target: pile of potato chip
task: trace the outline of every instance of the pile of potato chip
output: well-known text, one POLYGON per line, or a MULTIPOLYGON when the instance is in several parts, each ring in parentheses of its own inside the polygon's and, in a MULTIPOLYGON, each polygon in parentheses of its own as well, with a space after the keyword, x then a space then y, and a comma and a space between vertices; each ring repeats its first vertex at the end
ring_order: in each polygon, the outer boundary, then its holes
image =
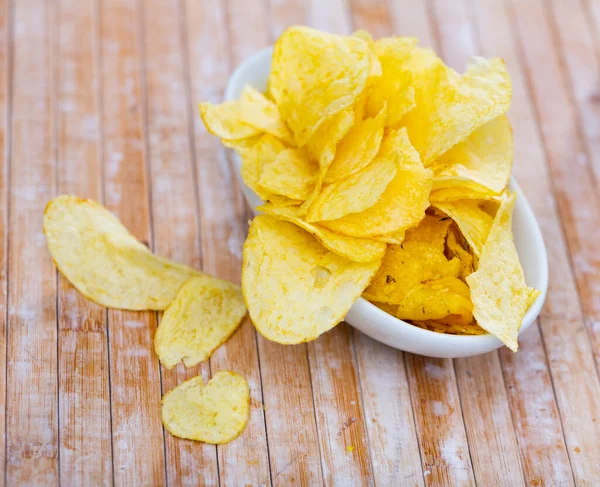
POLYGON ((263 214, 253 219, 244 248, 242 291, 254 326, 268 339, 288 345, 312 340, 338 324, 361 295, 390 314, 430 331, 455 334, 493 333, 514 351, 523 316, 540 292, 527 287, 511 234, 511 216, 516 197, 507 190, 513 159, 511 126, 506 115, 513 89, 503 60, 474 58, 462 75, 445 65, 433 51, 418 46, 416 38, 392 37, 374 41, 364 30, 345 37, 302 27, 291 27, 282 34, 275 46, 266 94, 246 85, 240 99, 219 104, 201 103, 200 112, 207 129, 240 155, 243 181, 266 203, 258 208, 263 214))

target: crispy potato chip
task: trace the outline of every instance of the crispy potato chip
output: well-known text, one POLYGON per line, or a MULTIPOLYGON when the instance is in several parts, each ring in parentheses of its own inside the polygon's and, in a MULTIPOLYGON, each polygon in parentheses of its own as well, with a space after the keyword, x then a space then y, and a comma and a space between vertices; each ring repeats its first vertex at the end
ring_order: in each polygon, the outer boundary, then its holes
POLYGON ((373 206, 361 212, 347 215, 339 219, 323 222, 323 226, 337 233, 353 236, 364 237, 394 233, 416 225, 420 222, 428 205, 432 179, 431 172, 423 167, 416 152, 410 143, 405 129, 388 132, 384 137, 380 154, 390 151, 398 155, 398 169, 395 177, 387 186, 379 201, 373 206))
POLYGON ((442 323, 432 320, 427 320, 425 321, 413 321, 412 323, 417 326, 434 332, 459 335, 477 335, 486 334, 487 332, 477 325, 474 321, 466 325, 448 324, 442 323))
POLYGON ((187 368, 208 359, 215 349, 229 338, 241 323, 246 311, 240 287, 222 279, 205 275, 190 278, 180 289, 175 299, 167 308, 160 322, 154 340, 155 350, 163 366, 170 369, 182 361, 187 368))
POLYGON ((355 124, 341 141, 337 147, 334 158, 325 176, 324 183, 329 184, 351 176, 367 166, 375 157, 379 151, 383 135, 386 110, 385 104, 381 111, 373 118, 362 119, 358 117, 355 124))
POLYGON ((473 313, 479 325, 499 339, 512 350, 516 352, 518 347, 517 339, 523 318, 530 304, 536 299, 540 292, 527 286, 524 275, 513 240, 512 229, 512 212, 517 196, 512 193, 502 204, 497 213, 480 257, 478 269, 466 279, 471 291, 471 298, 474 306, 473 313))
POLYGON ((231 371, 217 371, 205 387, 201 376, 195 377, 184 382, 163 396, 162 401, 162 421, 166 429, 173 435, 181 438, 199 441, 212 444, 222 444, 230 442, 237 438, 244 430, 248 422, 250 414, 250 392, 248 384, 245 378, 231 371))
POLYGON ((402 244, 389 246, 380 268, 363 295, 367 300, 392 304, 400 304, 412 289, 424 282, 447 277, 455 277, 459 275, 460 269, 460 263, 458 259, 447 260, 444 251, 446 234, 451 223, 451 220, 444 220, 432 215, 427 215, 418 227, 410 229, 406 232, 406 238, 402 244))
POLYGON ((384 147, 380 154, 366 167, 348 178, 324 187, 314 201, 306 215, 306 220, 310 222, 328 220, 335 220, 348 214, 361 212, 375 205, 389 184, 396 175, 398 167, 397 161, 398 155, 384 147))
MULTIPOLYGON (((422 163, 428 167, 442 154, 463 140, 476 129, 485 123, 505 113, 509 107, 512 91, 510 79, 504 63, 501 59, 493 59, 475 58, 471 61, 465 74, 461 76, 433 55, 427 54, 422 60, 420 56, 414 56, 411 65, 415 79, 414 83, 416 107, 407 114, 402 122, 407 129, 412 143, 421 156, 422 163)), ((419 49, 421 53, 430 51, 419 49)))
POLYGON ((394 244, 399 245, 404 242, 406 231, 402 230, 397 232, 380 235, 376 235, 369 238, 375 241, 384 242, 390 244, 394 244))
POLYGON ((508 183, 511 171, 513 158, 513 141, 512 132, 509 120, 506 115, 501 115, 477 128, 463 141, 445 153, 431 166, 434 173, 433 190, 444 188, 466 188, 481 192, 490 191, 494 194, 498 195, 504 190, 508 183))
POLYGON ((239 101, 241 108, 240 112, 242 122, 258 129, 262 132, 268 133, 280 139, 289 145, 295 145, 294 139, 291 133, 281 118, 276 104, 269 100, 261 93, 246 84, 239 101))
POLYGON ((200 115, 207 129, 210 133, 223 139, 232 140, 246 139, 260 134, 261 130, 257 128, 242 122, 242 111, 239 101, 227 101, 218 105, 207 102, 199 104, 200 115))
POLYGON ((279 109, 281 116, 293 133, 299 148, 307 143, 323 123, 346 108, 353 106, 365 87, 371 70, 370 61, 371 56, 368 45, 364 40, 354 36, 342 36, 322 32, 306 27, 289 27, 279 38, 274 47, 269 83, 269 89, 279 109))
POLYGON ((147 247, 133 237, 114 215, 97 202, 68 195, 62 195, 49 202, 45 210, 43 227, 50 253, 59 271, 87 298, 105 307, 133 310, 163 310, 170 304, 185 281, 201 273, 191 268, 154 255, 147 247))
POLYGON ((339 323, 367 285, 381 263, 378 259, 368 263, 360 263, 349 261, 326 249, 309 233, 293 224, 267 215, 260 215, 254 219, 244 246, 243 257, 242 290, 252 321, 259 332, 268 339, 283 344, 293 344, 313 340, 339 323))
POLYGON ((222 139, 221 138, 221 142, 224 146, 234 150, 239 154, 242 155, 251 150, 258 142, 262 137, 262 135, 258 135, 247 138, 234 140, 222 139))
POLYGON ((307 231, 312 235, 326 248, 340 256, 356 262, 370 262, 376 260, 381 260, 387 247, 384 242, 378 242, 370 239, 366 239, 351 237, 334 233, 316 224, 309 223, 298 217, 299 209, 294 207, 277 207, 271 204, 267 204, 257 208, 258 210, 275 217, 295 224, 307 231))
POLYGON ((351 35, 358 37, 367 43, 369 49, 370 57, 370 68, 369 79, 373 79, 379 77, 382 73, 382 69, 381 64, 377 56, 375 49, 375 44, 372 37, 370 33, 365 30, 360 29, 356 31, 351 35))
POLYGON ((478 257, 480 256, 492 225, 493 219, 489 214, 480 208, 478 200, 459 200, 451 202, 437 202, 432 205, 452 218, 457 224, 472 250, 474 254, 478 257))
POLYGON ((263 169, 266 165, 275 161, 277 157, 286 147, 279 139, 269 134, 264 134, 257 143, 252 146, 252 148, 241 153, 242 162, 241 169, 241 175, 246 185, 253 191, 264 201, 269 200, 273 193, 265 189, 259 184, 263 169))
POLYGON ((461 264, 461 267, 459 276, 464 282, 468 275, 470 275, 474 270, 474 261, 473 257, 465 247, 461 243, 458 227, 456 225, 452 225, 449 229, 446 242, 447 248, 447 254, 450 259, 454 258, 458 258, 461 264))
POLYGON ((267 163, 263 166, 258 184, 266 192, 272 194, 282 195, 292 199, 304 201, 311 195, 316 183, 318 171, 318 166, 316 162, 309 158, 305 151, 298 149, 290 149, 280 151, 274 160, 267 163))
POLYGON ((430 202, 433 204, 437 202, 451 202, 457 200, 475 199, 495 202, 499 204, 503 199, 501 195, 497 195, 489 191, 483 191, 481 192, 472 188, 460 187, 451 187, 433 190, 430 195, 430 202))
POLYGON ((354 109, 351 107, 340 112, 322 124, 307 143, 307 149, 310 155, 319 162, 319 166, 323 172, 327 171, 335 157, 337 144, 348 134, 354 122, 354 109))

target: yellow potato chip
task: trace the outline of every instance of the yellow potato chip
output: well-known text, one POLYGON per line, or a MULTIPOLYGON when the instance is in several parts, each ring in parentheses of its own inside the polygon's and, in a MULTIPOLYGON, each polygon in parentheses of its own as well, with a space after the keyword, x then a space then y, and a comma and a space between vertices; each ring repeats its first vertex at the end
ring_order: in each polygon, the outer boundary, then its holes
POLYGON ((173 302, 168 306, 159 324, 154 341, 156 353, 162 365, 170 369, 182 361, 187 368, 208 359, 215 349, 227 340, 239 326, 246 312, 240 287, 229 282, 207 275, 202 275, 191 278, 182 286, 173 302))
POLYGON ((306 215, 306 220, 310 222, 328 220, 335 220, 348 214, 361 212, 375 205, 389 184, 396 175, 398 166, 397 161, 398 155, 392 151, 384 149, 367 167, 347 178, 324 187, 314 201, 306 215))
POLYGON ((306 147, 310 155, 319 162, 320 169, 324 172, 329 168, 335 156, 338 142, 342 140, 350 130, 354 122, 354 109, 351 107, 340 112, 329 119, 321 125, 308 142, 306 147))
POLYGON ((511 194, 502 204, 497 213, 480 257, 478 269, 466 279, 471 291, 471 298, 474 306, 473 313, 479 326, 497 337, 512 350, 516 351, 518 347, 518 332, 529 305, 536 299, 540 292, 527 286, 524 275, 513 240, 512 229, 512 213, 516 198, 516 194, 511 194))
POLYGON ((114 215, 97 202, 68 195, 62 195, 49 202, 44 213, 44 231, 50 253, 58 269, 78 291, 91 300, 106 307, 134 310, 163 310, 172 302, 183 282, 200 273, 191 268, 154 255, 147 247, 133 237, 114 215))
POLYGON ((485 193, 489 191, 498 196, 507 186, 510 176, 513 158, 513 141, 512 132, 509 120, 506 115, 501 115, 477 128, 464 140, 445 153, 431 166, 434 173, 433 190, 444 188, 466 188, 485 193))
POLYGON ((459 276, 463 281, 474 271, 474 261, 473 257, 465 247, 461 243, 458 227, 456 225, 452 225, 449 229, 446 242, 447 248, 447 252, 449 259, 458 258, 461 264, 461 268, 459 276))
POLYGON ((495 202, 499 204, 503 199, 501 195, 497 195, 488 190, 481 191, 470 188, 464 187, 452 187, 433 190, 430 195, 430 202, 433 204, 437 202, 451 202, 457 200, 475 199, 495 202))
POLYGON ((218 105, 207 102, 199 104, 200 115, 207 129, 210 133, 223 139, 232 140, 244 139, 258 135, 262 131, 257 128, 242 122, 242 111, 239 101, 227 101, 218 105))
POLYGON ((241 108, 240 113, 242 122, 258 129, 262 132, 268 133, 280 139, 289 145, 294 145, 295 142, 291 133, 285 124, 281 119, 278 109, 275 103, 267 99, 264 95, 246 84, 243 90, 239 103, 241 108))
POLYGON ((265 192, 273 194, 282 195, 292 199, 304 201, 310 196, 315 186, 319 169, 317 163, 308 157, 305 151, 298 149, 293 149, 284 149, 278 153, 275 159, 265 164, 262 168, 258 184, 265 192))
POLYGON ((382 73, 382 68, 376 53, 375 48, 375 44, 372 37, 370 33, 365 30, 360 29, 351 34, 361 39, 367 43, 369 49, 371 66, 369 76, 370 79, 379 77, 382 73))
POLYGON ((409 292, 414 288, 424 282, 447 277, 455 277, 459 275, 460 269, 460 263, 458 259, 448 260, 444 254, 445 238, 451 222, 432 215, 427 215, 418 227, 407 230, 405 239, 402 244, 389 246, 380 268, 363 295, 367 300, 392 304, 400 304, 409 292))
POLYGON ((334 233, 316 224, 309 223, 298 217, 299 209, 294 207, 278 207, 271 204, 267 204, 257 208, 258 210, 275 217, 295 224, 307 231, 312 235, 325 247, 340 256, 356 262, 370 262, 374 260, 381 260, 387 247, 384 242, 379 242, 369 239, 356 238, 334 233))
POLYGON ((269 89, 278 107, 283 120, 292 131, 299 147, 307 143, 323 123, 346 108, 353 106, 365 87, 371 70, 370 53, 368 45, 364 40, 354 36, 341 36, 322 32, 306 27, 290 27, 283 33, 275 44, 269 80, 269 89))
POLYGON ((376 54, 381 64, 382 73, 368 89, 368 99, 366 109, 366 113, 372 116, 380 112, 387 103, 385 126, 396 126, 406 114, 415 107, 415 91, 413 85, 413 74, 407 61, 415 54, 417 39, 405 37, 390 37, 377 40, 374 45, 376 54))
POLYGON ((373 118, 362 119, 358 118, 354 125, 347 134, 341 141, 337 147, 334 158, 325 176, 324 183, 329 184, 351 176, 359 171, 369 164, 377 154, 380 148, 381 142, 383 137, 386 108, 385 105, 380 112, 373 118))
POLYGON ((477 325, 474 321, 465 325, 451 324, 451 325, 431 320, 427 320, 425 321, 413 321, 412 323, 417 326, 434 332, 459 335, 477 335, 486 334, 487 332, 477 325))
POLYGON ((221 142, 224 146, 234 150, 239 154, 242 155, 251 150, 258 142, 262 137, 262 135, 258 135, 247 138, 234 140, 222 139, 221 138, 221 142))
POLYGON ((501 59, 493 59, 475 58, 471 61, 465 74, 461 76, 431 55, 422 60, 416 55, 411 65, 413 67, 416 107, 407 114, 402 122, 407 129, 412 143, 421 156, 422 163, 428 167, 442 154, 463 140, 477 128, 507 111, 509 106, 512 92, 510 79, 504 63, 501 59))
POLYGON ((386 243, 399 245, 404 242, 406 232, 405 230, 401 230, 394 233, 390 233, 381 235, 377 235, 369 237, 372 240, 386 243))
POLYGON ((243 257, 242 290, 252 321, 259 332, 268 339, 284 344, 293 344, 313 340, 339 323, 368 284, 381 262, 377 260, 367 263, 351 262, 326 249, 309 233, 293 224, 267 215, 260 215, 254 219, 244 246, 243 257))
POLYGON ((264 134, 252 148, 241 153, 242 162, 241 169, 241 175, 246 185, 264 201, 268 201, 273 194, 269 191, 265 190, 259 183, 264 166, 276 160, 279 153, 283 151, 286 147, 279 139, 269 134, 264 134))
POLYGON ((437 202, 432 205, 452 218, 457 224, 472 250, 474 254, 478 257, 480 256, 492 225, 493 219, 489 214, 480 208, 478 200, 456 200, 458 201, 437 202))
POLYGON ((250 414, 250 392, 248 384, 245 378, 231 371, 217 371, 205 387, 201 376, 195 377, 184 382, 163 396, 162 401, 162 421, 166 429, 173 435, 181 438, 199 441, 212 444, 222 444, 230 442, 237 438, 244 430, 248 422, 250 414))
POLYGON ((347 215, 339 219, 323 222, 323 226, 337 233, 353 236, 364 237, 394 233, 416 225, 423 218, 425 210, 429 205, 429 198, 432 177, 431 172, 423 167, 416 152, 410 143, 405 129, 391 131, 384 136, 380 153, 391 151, 397 155, 398 169, 395 177, 388 185, 377 203, 373 206, 361 212, 347 215))

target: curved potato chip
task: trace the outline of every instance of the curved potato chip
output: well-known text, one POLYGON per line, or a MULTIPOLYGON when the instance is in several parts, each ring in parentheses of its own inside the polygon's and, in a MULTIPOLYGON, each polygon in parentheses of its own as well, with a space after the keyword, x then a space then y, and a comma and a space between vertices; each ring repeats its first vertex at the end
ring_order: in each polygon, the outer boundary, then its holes
POLYGON ((444 188, 467 188, 482 192, 490 191, 498 196, 507 186, 510 176, 513 159, 513 141, 512 132, 509 120, 506 115, 501 115, 477 128, 464 140, 445 153, 431 166, 434 173, 433 190, 444 188))
POLYGON ((341 111, 352 106, 365 87, 371 69, 369 48, 366 42, 357 37, 336 35, 322 32, 306 27, 289 27, 279 38, 274 47, 269 83, 269 90, 278 106, 282 118, 292 131, 299 147, 305 145, 323 123, 341 111))
POLYGON ((457 257, 461 264, 461 268, 459 276, 465 282, 466 277, 472 273, 474 269, 474 261, 473 257, 463 246, 460 242, 459 230, 456 225, 452 225, 448 232, 446 243, 448 252, 448 257, 451 259, 457 257))
POLYGON ((495 202, 499 204, 503 199, 501 195, 497 195, 488 190, 485 190, 481 192, 470 187, 450 187, 448 188, 443 188, 432 191, 430 195, 430 202, 433 204, 437 202, 445 202, 458 200, 475 199, 495 202))
POLYGON ((215 349, 227 340, 239 326, 246 313, 246 310, 240 288, 232 283, 207 275, 202 275, 191 278, 182 286, 173 302, 168 306, 161 320, 155 335, 155 350, 162 365, 170 369, 182 361, 187 368, 208 359, 215 349))
POLYGON ((337 233, 359 237, 367 237, 397 232, 416 225, 420 222, 429 203, 432 177, 430 170, 424 168, 420 161, 417 153, 410 143, 405 129, 391 131, 384 136, 380 153, 389 150, 398 155, 398 169, 395 177, 388 185, 377 203, 373 206, 361 212, 347 215, 339 219, 322 222, 323 226, 337 233))
POLYGON ((355 124, 341 141, 337 147, 334 158, 325 176, 324 183, 329 184, 351 176, 367 166, 375 157, 379 150, 383 136, 386 111, 385 105, 380 112, 373 118, 362 119, 358 118, 355 124))
POLYGON ((242 122, 242 111, 239 101, 227 101, 218 105, 207 102, 198 104, 201 117, 208 131, 222 139, 233 140, 243 139, 259 135, 261 131, 257 128, 242 122))
POLYGON ((237 438, 244 430, 248 422, 250 414, 250 393, 248 384, 245 378, 240 375, 230 371, 217 371, 205 387, 201 376, 197 376, 182 383, 162 397, 162 421, 166 429, 173 435, 181 438, 199 441, 212 444, 222 444, 230 442, 237 438))
MULTIPOLYGON (((427 54, 423 61, 416 55, 411 64, 415 78, 414 82, 416 107, 407 114, 403 120, 411 141, 418 152, 425 167, 429 167, 439 156, 463 140, 480 126, 506 112, 509 106, 512 92, 510 79, 503 60, 496 58, 492 59, 474 58, 463 76, 446 66, 435 55, 427 54)), ((418 52, 429 52, 420 48, 418 52)))
POLYGON ((251 150, 258 143, 262 136, 263 135, 258 135, 247 138, 234 140, 221 139, 221 143, 226 147, 235 150, 238 154, 242 155, 251 150))
POLYGON ((406 232, 405 230, 401 230, 395 233, 391 233, 380 235, 376 235, 369 238, 375 241, 384 242, 384 243, 400 245, 404 241, 406 232))
POLYGON ((326 249, 309 233, 293 224, 267 215, 260 215, 254 219, 244 246, 243 255, 242 290, 252 321, 259 332, 268 339, 283 344, 293 344, 313 340, 339 323, 362 292, 380 265, 379 259, 368 263, 358 263, 347 260, 326 249))
POLYGON ((273 194, 282 195, 292 199, 304 201, 311 195, 316 183, 318 171, 318 164, 309 158, 305 152, 299 149, 283 149, 276 157, 273 161, 267 163, 263 166, 258 184, 267 192, 273 194))
POLYGON ((131 235, 115 216, 97 202, 68 195, 62 195, 49 202, 45 210, 43 227, 50 253, 58 269, 78 291, 89 299, 105 307, 133 310, 163 310, 170 304, 185 281, 201 273, 191 268, 154 255, 149 249, 131 235))
POLYGON ((241 153, 242 162, 240 171, 243 180, 246 185, 264 201, 270 200, 272 193, 264 189, 259 183, 264 166, 276 160, 279 153, 283 151, 286 147, 279 139, 269 134, 264 134, 251 148, 241 153))
POLYGON ((480 208, 478 200, 456 200, 458 201, 436 202, 431 205, 440 210, 453 219, 457 224, 472 250, 474 254, 478 257, 480 256, 492 225, 493 219, 489 214, 480 208))
POLYGON ((335 115, 322 124, 320 128, 314 132, 306 147, 308 151, 319 163, 320 168, 324 172, 329 168, 335 156, 338 142, 342 140, 350 130, 354 122, 355 115, 353 107, 349 107, 335 115))
POLYGON ((239 100, 241 121, 246 124, 256 128, 263 132, 268 133, 280 139, 290 145, 294 145, 295 142, 291 133, 281 118, 276 104, 269 100, 261 93, 246 84, 239 100))
POLYGON ((348 214, 360 212, 374 206, 396 174, 398 166, 396 153, 384 150, 381 155, 377 156, 368 166, 348 178, 324 187, 314 201, 306 215, 306 220, 310 222, 328 220, 335 220, 348 214))
POLYGON ((382 68, 376 53, 375 48, 375 44, 372 37, 370 33, 365 30, 362 29, 355 31, 352 35, 357 37, 361 39, 366 42, 369 48, 371 68, 370 69, 369 78, 376 78, 382 75, 382 68))
POLYGON ((256 208, 260 211, 299 226, 311 234, 325 247, 340 256, 355 262, 370 262, 374 260, 381 260, 387 247, 384 242, 377 242, 373 240, 351 237, 334 233, 316 224, 309 223, 298 217, 299 209, 292 207, 277 207, 271 204, 267 204, 256 208))
POLYGON ((412 321, 413 324, 421 328, 440 333, 460 335, 480 335, 488 333, 477 325, 474 321, 466 325, 450 324, 441 323, 433 320, 427 320, 425 321, 412 321))

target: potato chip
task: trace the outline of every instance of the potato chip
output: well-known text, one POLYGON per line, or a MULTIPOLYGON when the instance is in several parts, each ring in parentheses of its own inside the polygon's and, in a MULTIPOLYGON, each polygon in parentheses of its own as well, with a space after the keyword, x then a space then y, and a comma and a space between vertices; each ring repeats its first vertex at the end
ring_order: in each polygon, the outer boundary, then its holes
POLYGON ((227 101, 221 104, 217 105, 208 102, 200 103, 199 108, 201 117, 207 129, 210 133, 223 139, 232 140, 246 139, 260 134, 261 130, 257 128, 242 122, 242 111, 239 101, 227 101))
POLYGON ((348 214, 361 212, 375 205, 389 184, 396 175, 398 167, 397 161, 398 155, 384 147, 380 154, 365 168, 350 177, 324 187, 314 201, 306 215, 306 220, 310 222, 328 220, 335 220, 348 214))
POLYGON ((290 27, 280 37, 274 47, 269 83, 269 90, 278 106, 281 116, 293 133, 299 148, 307 143, 323 123, 346 108, 353 106, 365 87, 371 70, 370 61, 371 56, 368 45, 364 40, 354 36, 342 36, 322 32, 306 27, 290 27))
POLYGON ((478 257, 480 256, 492 225, 493 219, 489 214, 480 208, 478 200, 458 200, 451 202, 439 202, 433 203, 433 206, 452 218, 457 224, 472 250, 474 254, 478 257))
POLYGON ((241 121, 246 124, 256 128, 263 132, 268 133, 280 139, 289 145, 294 145, 295 142, 291 133, 281 118, 276 104, 269 100, 261 93, 246 84, 239 101, 241 108, 241 121))
POLYGON ((431 187, 431 172, 423 167, 416 152, 410 143, 405 129, 391 131, 385 135, 380 153, 393 152, 398 156, 398 169, 395 177, 388 185, 377 203, 373 206, 361 212, 347 215, 339 219, 323 222, 322 225, 335 232, 358 237, 366 237, 398 232, 416 225, 423 217, 425 211, 429 204, 429 195, 431 187))
POLYGON ((513 141, 512 132, 509 120, 506 115, 501 115, 477 128, 463 141, 445 153, 431 166, 434 173, 433 190, 444 188, 467 188, 484 193, 488 190, 497 195, 501 193, 507 185, 510 177, 513 158, 513 141))
POLYGON ((257 143, 252 146, 252 148, 241 153, 242 164, 241 167, 241 175, 246 185, 264 201, 269 200, 272 194, 270 191, 266 190, 259 184, 264 166, 275 161, 277 157, 286 147, 279 139, 269 134, 264 134, 257 143))
POLYGON ((97 202, 68 195, 62 195, 49 202, 45 210, 43 227, 50 253, 58 269, 78 291, 91 300, 106 307, 133 310, 163 310, 172 302, 183 282, 200 273, 191 268, 154 255, 147 247, 133 237, 114 215, 97 202))
POLYGON ((383 136, 386 109, 385 105, 380 112, 373 118, 362 119, 358 118, 354 125, 347 134, 341 141, 337 147, 334 158, 325 176, 324 183, 329 184, 351 176, 365 167, 372 161, 379 151, 383 136))
POLYGON ((184 382, 163 396, 162 401, 162 422, 166 429, 173 435, 181 438, 199 441, 212 444, 222 444, 230 442, 237 438, 244 430, 248 422, 250 414, 250 392, 248 384, 245 378, 231 371, 217 371, 205 387, 201 376, 195 377, 184 382))
POLYGON ((215 349, 227 340, 241 323, 246 311, 240 287, 222 279, 206 275, 202 275, 191 278, 182 286, 173 302, 168 306, 159 324, 154 341, 156 353, 162 365, 170 369, 182 361, 187 368, 208 359, 215 349))
POLYGON ((499 204, 503 199, 501 195, 497 195, 488 190, 479 191, 469 187, 450 187, 434 190, 431 191, 430 198, 430 202, 433 204, 437 202, 451 202, 457 200, 475 199, 495 202, 499 204))
POLYGON ((319 166, 323 172, 327 171, 335 157, 337 145, 349 132, 354 122, 354 108, 350 107, 338 113, 322 124, 320 128, 316 131, 308 142, 306 147, 310 155, 319 162, 319 166))
POLYGON ((370 262, 374 260, 381 260, 387 247, 384 242, 379 242, 369 239, 356 238, 334 233, 316 224, 309 223, 298 217, 299 209, 292 207, 279 207, 271 204, 267 204, 256 208, 260 211, 278 218, 295 224, 307 231, 312 235, 326 248, 340 256, 356 262, 370 262))
POLYGON ((427 215, 418 227, 407 230, 405 239, 402 244, 389 246, 380 268, 363 295, 367 300, 393 304, 400 304, 412 289, 424 282, 447 277, 455 277, 459 275, 460 269, 460 263, 458 259, 448 260, 444 253, 445 240, 448 229, 452 222, 432 215, 427 215))
POLYGON ((318 172, 318 166, 316 162, 309 158, 305 151, 298 149, 284 149, 278 153, 275 159, 265 164, 262 168, 258 184, 265 192, 273 194, 282 195, 292 199, 303 201, 307 199, 311 194, 315 186, 318 172))
POLYGON ((313 340, 339 323, 368 284, 380 265, 379 259, 368 263, 351 262, 326 249, 309 233, 293 224, 267 215, 260 215, 254 219, 244 246, 243 257, 242 290, 252 321, 259 332, 268 339, 283 344, 293 344, 313 340))
POLYGON ((370 57, 370 68, 369 79, 373 79, 379 77, 382 73, 382 69, 381 64, 377 56, 375 49, 375 44, 372 37, 370 33, 365 30, 360 29, 356 31, 351 35, 358 37, 367 43, 369 49, 370 57))
POLYGON ((252 149, 258 142, 262 137, 262 135, 258 135, 247 138, 234 140, 221 139, 221 143, 225 146, 236 151, 240 156, 252 150, 252 149))
POLYGON ((458 227, 456 225, 452 225, 449 229, 446 242, 447 248, 447 254, 450 259, 457 257, 461 264, 461 267, 459 277, 465 282, 466 277, 472 273, 474 269, 474 261, 473 257, 465 247, 461 243, 458 227))
POLYGON ((468 324, 464 325, 453 324, 451 325, 431 320, 424 321, 412 321, 413 324, 421 328, 440 333, 459 335, 477 335, 486 334, 487 332, 477 325, 474 321, 468 324))
POLYGON ((384 242, 390 244, 394 244, 399 245, 404 242, 406 232, 405 230, 401 230, 395 233, 391 233, 380 235, 376 235, 369 238, 375 241, 384 242))
POLYGON ((480 257, 478 269, 466 279, 471 291, 471 298, 474 306, 473 313, 479 326, 498 338, 513 351, 517 351, 518 346, 517 339, 523 318, 529 306, 541 292, 527 286, 524 275, 513 240, 512 229, 512 213, 517 195, 513 193, 502 204, 497 213, 480 257))
POLYGON ((442 154, 463 140, 476 129, 485 123, 503 114, 508 110, 512 91, 510 79, 504 63, 501 59, 493 59, 475 58, 471 61, 465 74, 461 76, 430 54, 424 60, 415 55, 411 65, 415 79, 414 83, 416 107, 408 113, 402 122, 407 129, 411 142, 419 153, 424 166, 428 167, 442 154))

